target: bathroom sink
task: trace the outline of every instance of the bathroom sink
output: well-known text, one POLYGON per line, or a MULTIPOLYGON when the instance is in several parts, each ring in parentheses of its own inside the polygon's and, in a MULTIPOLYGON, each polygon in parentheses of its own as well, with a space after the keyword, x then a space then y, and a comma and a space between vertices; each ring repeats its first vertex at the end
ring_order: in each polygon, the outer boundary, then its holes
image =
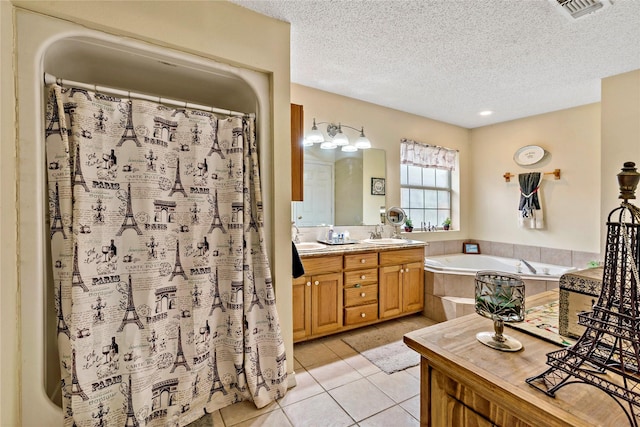
POLYGON ((385 245, 394 244, 402 244, 407 243, 407 240, 403 239, 395 238, 383 238, 379 239, 365 239, 360 242, 366 243, 379 244, 387 244, 385 245))
POLYGON ((320 243, 314 242, 301 242, 299 243, 295 243, 296 249, 299 251, 311 250, 315 250, 322 249, 326 247, 326 245, 320 243))

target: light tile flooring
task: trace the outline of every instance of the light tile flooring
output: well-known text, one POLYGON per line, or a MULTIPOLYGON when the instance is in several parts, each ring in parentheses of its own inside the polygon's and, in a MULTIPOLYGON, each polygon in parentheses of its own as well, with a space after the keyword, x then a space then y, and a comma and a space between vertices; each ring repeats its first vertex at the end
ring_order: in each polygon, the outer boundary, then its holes
POLYGON ((307 342, 294 345, 294 366, 297 385, 289 390, 283 398, 262 409, 256 409, 253 403, 246 401, 224 408, 193 423, 188 427, 248 427, 296 427, 355 426, 366 427, 383 426, 406 427, 419 426, 419 365, 388 375, 341 340, 345 335, 359 333, 376 327, 393 338, 400 339, 404 333, 437 323, 420 315, 413 315, 307 342))

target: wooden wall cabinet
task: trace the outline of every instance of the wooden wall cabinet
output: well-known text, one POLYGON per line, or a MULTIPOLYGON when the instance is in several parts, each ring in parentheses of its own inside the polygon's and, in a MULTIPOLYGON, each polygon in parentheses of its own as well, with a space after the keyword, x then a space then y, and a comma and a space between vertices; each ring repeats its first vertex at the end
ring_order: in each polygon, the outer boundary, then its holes
POLYGON ((414 248, 384 252, 380 253, 379 284, 379 319, 389 318, 409 313, 422 311, 424 304, 424 271, 423 266, 424 250, 420 248, 414 248))
POLYGON ((304 187, 303 183, 304 169, 304 148, 303 144, 304 134, 304 114, 302 105, 291 104, 291 162, 292 192, 291 201, 303 201, 303 191, 304 187))

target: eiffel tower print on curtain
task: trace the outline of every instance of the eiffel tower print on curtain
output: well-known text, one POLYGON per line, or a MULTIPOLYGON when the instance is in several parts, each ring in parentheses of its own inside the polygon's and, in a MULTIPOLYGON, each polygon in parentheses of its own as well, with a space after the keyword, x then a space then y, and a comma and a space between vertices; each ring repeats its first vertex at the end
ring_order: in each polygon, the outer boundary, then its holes
POLYGON ((564 386, 576 383, 592 385, 605 392, 616 401, 628 417, 631 426, 637 427, 640 423, 640 308, 638 304, 640 257, 640 209, 627 201, 636 198, 635 193, 640 177, 633 162, 626 162, 618 176, 621 205, 610 213, 607 219, 607 236, 601 293, 591 312, 578 313, 579 324, 585 326, 585 331, 574 345, 547 354, 547 364, 551 367, 539 375, 526 379, 528 384, 552 397, 564 386))
POLYGON ((174 267, 172 272, 169 278, 169 281, 172 281, 175 276, 182 276, 185 280, 189 280, 182 266, 180 256, 180 246, 179 241, 180 240, 176 239, 176 253, 174 267))
POLYGON ((177 162, 176 169, 176 173, 174 183, 168 196, 172 196, 174 193, 179 192, 177 193, 182 193, 185 198, 187 198, 188 197, 186 192, 182 184, 180 174, 180 162, 179 158, 175 161, 177 162))
POLYGON ((184 355, 183 349, 182 347, 181 328, 182 327, 178 326, 178 345, 175 359, 172 367, 169 373, 173 373, 178 366, 183 366, 187 371, 191 370, 184 355))
POLYGON ((116 236, 121 236, 126 229, 131 229, 135 230, 138 235, 142 235, 142 232, 138 226, 135 218, 133 214, 131 200, 131 185, 132 184, 128 183, 127 190, 126 211, 124 219, 122 224, 119 230, 116 234, 116 236))
POLYGON ((142 146, 138 139, 133 125, 132 114, 132 101, 128 100, 125 114, 127 115, 126 121, 125 128, 121 137, 119 141, 116 145, 116 147, 122 146, 124 142, 130 140, 134 141, 137 147, 141 147, 142 146))
POLYGON ((136 324, 140 330, 145 328, 141 321, 135 307, 133 299, 133 294, 132 277, 130 273, 128 279, 127 298, 127 305, 125 313, 122 321, 120 326, 117 330, 118 332, 122 332, 127 324, 132 323, 136 324))
POLYGON ((59 189, 57 181, 55 187, 55 191, 53 194, 53 207, 54 211, 53 218, 51 221, 50 238, 53 238, 54 234, 58 232, 62 233, 64 239, 68 239, 67 238, 62 220, 60 208, 59 195, 59 189))
POLYGON ((82 172, 81 163, 82 163, 80 155, 80 145, 76 143, 76 153, 74 159, 74 169, 72 181, 74 186, 76 185, 80 185, 84 188, 86 192, 90 192, 90 191, 86 183, 82 172))

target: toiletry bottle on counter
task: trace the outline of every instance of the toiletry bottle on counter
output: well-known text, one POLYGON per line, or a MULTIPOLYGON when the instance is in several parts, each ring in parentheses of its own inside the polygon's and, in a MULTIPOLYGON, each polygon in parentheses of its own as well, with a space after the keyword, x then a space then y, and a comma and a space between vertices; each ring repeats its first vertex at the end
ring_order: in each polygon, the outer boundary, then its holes
POLYGON ((332 242, 334 235, 333 225, 329 225, 329 229, 327 233, 327 240, 328 242, 332 242))

